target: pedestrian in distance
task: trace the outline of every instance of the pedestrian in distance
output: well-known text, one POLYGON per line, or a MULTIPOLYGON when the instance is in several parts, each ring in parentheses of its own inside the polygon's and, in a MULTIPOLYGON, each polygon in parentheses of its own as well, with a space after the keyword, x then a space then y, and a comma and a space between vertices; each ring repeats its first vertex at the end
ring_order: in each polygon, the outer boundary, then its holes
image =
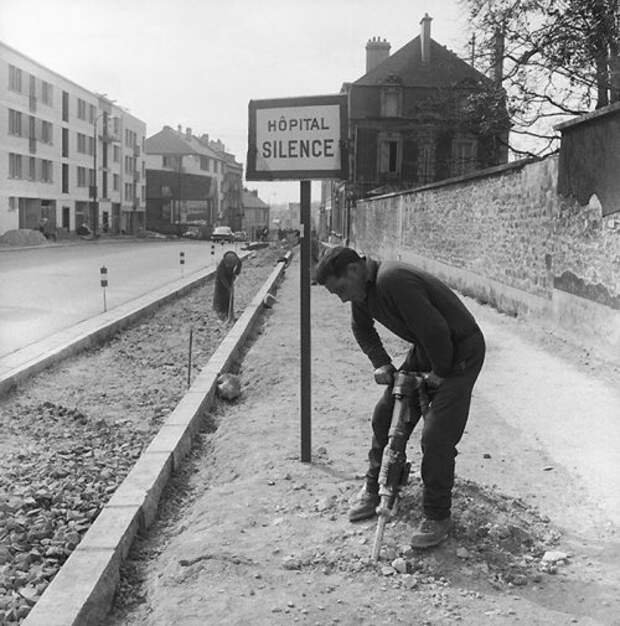
POLYGON ((223 256, 216 269, 215 278, 213 302, 213 309, 221 320, 230 322, 234 320, 234 282, 241 271, 242 263, 238 255, 233 251, 227 251, 223 256))
MULTIPOLYGON (((485 344, 483 336, 473 316, 450 288, 437 278, 408 264, 391 261, 378 262, 370 258, 361 257, 352 248, 337 246, 326 251, 317 268, 316 280, 344 303, 351 302, 353 333, 360 347, 372 363, 375 382, 388 385, 372 414, 372 441, 368 455, 369 463, 364 485, 349 509, 349 520, 355 521, 373 517, 380 502, 378 480, 383 451, 388 439, 394 401, 391 388, 396 369, 375 328, 375 321, 412 345, 400 370, 424 372, 430 404, 423 418, 421 475, 423 484, 423 519, 411 539, 411 546, 421 548, 435 546, 448 537, 451 527, 452 488, 454 483, 456 447, 462 436, 468 418, 472 391, 484 360, 485 344)), ((407 439, 422 416, 417 396, 410 400, 411 419, 408 425, 407 439)))

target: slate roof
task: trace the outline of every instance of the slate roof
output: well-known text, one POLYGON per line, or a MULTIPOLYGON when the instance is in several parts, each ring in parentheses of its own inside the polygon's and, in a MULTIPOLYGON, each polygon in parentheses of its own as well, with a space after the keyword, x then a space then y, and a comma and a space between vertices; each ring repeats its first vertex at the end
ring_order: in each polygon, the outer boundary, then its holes
POLYGON ((200 152, 192 147, 186 140, 170 127, 164 127, 161 131, 145 139, 145 152, 148 154, 177 154, 200 154, 200 152))
POLYGON ((430 60, 429 64, 423 64, 421 60, 421 52, 420 35, 413 39, 381 63, 353 83, 353 86, 375 86, 383 83, 392 75, 398 76, 403 87, 437 87, 453 85, 467 79, 488 82, 490 79, 462 60, 453 52, 431 39, 430 60))
POLYGON ((267 208, 270 206, 259 198, 250 192, 246 191, 242 191, 242 204, 244 208, 267 208))

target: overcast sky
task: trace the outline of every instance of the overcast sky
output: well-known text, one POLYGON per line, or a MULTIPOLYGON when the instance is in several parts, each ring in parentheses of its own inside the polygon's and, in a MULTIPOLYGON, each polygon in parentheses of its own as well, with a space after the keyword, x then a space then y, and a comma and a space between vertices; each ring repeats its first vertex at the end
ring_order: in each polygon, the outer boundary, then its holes
MULTIPOLYGON (((147 137, 162 129, 163 125, 191 127, 195 135, 205 133, 220 139, 246 168, 248 101, 254 99, 338 93, 343 82, 354 81, 365 73, 365 43, 375 35, 390 41, 393 53, 420 33, 419 21, 427 11, 433 18, 431 37, 464 57, 470 35, 465 11, 458 0, 37 0, 0 0, 0 40, 93 92, 105 93, 147 124, 147 137)), ((267 203, 299 200, 299 186, 297 182, 249 183, 267 203)), ((318 185, 313 185, 313 200, 318 198, 318 185)))

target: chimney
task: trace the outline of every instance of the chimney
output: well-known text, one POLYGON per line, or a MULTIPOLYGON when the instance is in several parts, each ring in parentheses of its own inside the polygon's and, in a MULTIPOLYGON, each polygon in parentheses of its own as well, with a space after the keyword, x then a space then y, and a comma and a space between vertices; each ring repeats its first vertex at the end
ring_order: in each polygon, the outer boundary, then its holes
POLYGON ((381 40, 381 37, 374 37, 366 43, 366 74, 387 59, 389 56, 391 46, 386 39, 381 40))
POLYGON ((182 134, 182 125, 180 124, 178 124, 177 129, 178 134, 182 134))
POLYGON ((186 137, 187 139, 191 139, 192 137, 192 129, 189 127, 187 127, 186 130, 186 137))
POLYGON ((208 145, 209 143, 209 136, 207 133, 203 133, 201 137, 201 141, 206 144, 208 145))
POLYGON ((421 28, 420 38, 421 48, 421 59, 423 64, 429 64, 430 60, 431 36, 431 23, 432 19, 426 12, 425 15, 420 22, 421 28))

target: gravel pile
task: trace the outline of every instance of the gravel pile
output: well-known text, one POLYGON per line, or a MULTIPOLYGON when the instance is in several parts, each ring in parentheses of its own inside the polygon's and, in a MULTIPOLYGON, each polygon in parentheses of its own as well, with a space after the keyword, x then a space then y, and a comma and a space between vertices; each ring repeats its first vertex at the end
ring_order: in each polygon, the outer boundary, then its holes
POLYGON ((25 229, 18 229, 14 230, 9 230, 0 236, 0 244, 3 244, 11 246, 21 246, 38 245, 48 243, 45 237, 39 230, 25 229))
MULTIPOLYGON (((165 306, 101 346, 55 365, 0 401, 0 427, 4 435, 0 446, 0 623, 15 623, 24 618, 81 538, 166 417, 174 408, 187 388, 188 342, 190 327, 193 332, 192 379, 204 366, 230 328, 211 311, 212 287, 210 283, 165 306)), ((282 252, 278 247, 255 252, 246 260, 236 286, 235 305, 238 316, 271 272, 282 252)))

